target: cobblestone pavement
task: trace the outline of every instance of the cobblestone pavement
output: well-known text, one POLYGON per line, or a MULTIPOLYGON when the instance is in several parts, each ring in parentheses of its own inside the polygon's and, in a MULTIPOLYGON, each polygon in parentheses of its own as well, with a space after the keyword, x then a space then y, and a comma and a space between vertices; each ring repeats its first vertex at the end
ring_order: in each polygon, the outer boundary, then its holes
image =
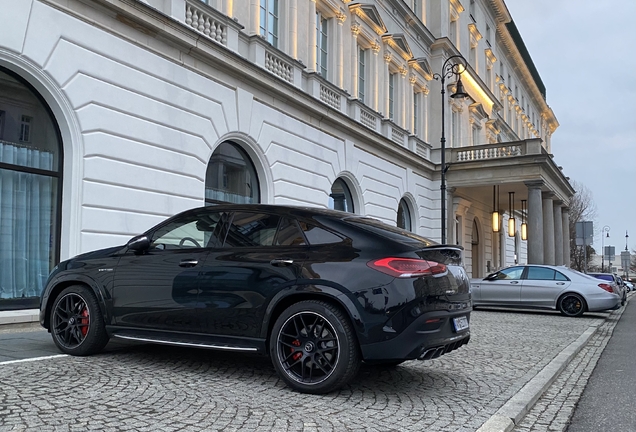
POLYGON ((471 323, 471 343, 436 360, 423 362, 411 361, 391 370, 364 366, 355 381, 338 392, 323 396, 304 395, 291 391, 279 381, 268 359, 234 354, 147 345, 128 347, 89 357, 59 357, 30 362, 0 364, 0 431, 80 431, 89 430, 112 431, 215 431, 396 431, 475 431, 559 353, 591 326, 600 326, 611 314, 587 314, 575 320, 555 313, 484 311, 473 312, 471 323))
POLYGON ((595 367, 612 335, 614 329, 624 309, 624 307, 616 313, 611 314, 608 318, 599 328, 586 345, 555 380, 524 418, 514 429, 515 432, 523 432, 566 431, 577 403, 580 398, 595 367))

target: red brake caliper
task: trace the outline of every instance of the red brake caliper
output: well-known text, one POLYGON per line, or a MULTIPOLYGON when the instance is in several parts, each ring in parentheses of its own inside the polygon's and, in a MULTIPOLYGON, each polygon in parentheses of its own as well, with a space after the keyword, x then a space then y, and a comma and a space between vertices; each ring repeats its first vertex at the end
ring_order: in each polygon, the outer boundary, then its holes
POLYGON ((87 332, 88 332, 89 316, 88 310, 86 308, 79 314, 83 317, 81 320, 82 327, 81 328, 81 332, 83 336, 86 336, 87 332))
MULTIPOLYGON (((295 361, 302 357, 302 352, 297 352, 292 355, 292 359, 295 361)), ((300 346, 300 341, 298 340, 294 340, 291 345, 298 346, 296 347, 300 346)))

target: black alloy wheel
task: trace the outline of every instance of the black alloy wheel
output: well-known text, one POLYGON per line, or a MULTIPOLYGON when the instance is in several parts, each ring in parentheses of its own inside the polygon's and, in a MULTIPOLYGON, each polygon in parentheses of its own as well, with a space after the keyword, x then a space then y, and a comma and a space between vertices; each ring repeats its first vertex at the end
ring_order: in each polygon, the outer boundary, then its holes
POLYGON ((325 301, 301 301, 287 308, 277 320, 270 336, 270 352, 274 366, 280 377, 292 388, 303 393, 323 394, 334 390, 346 384, 357 374, 360 364, 360 356, 356 338, 347 316, 338 308, 325 301))
POLYGON ((558 302, 558 308, 561 313, 566 316, 573 317, 579 317, 585 312, 586 308, 586 304, 584 299, 580 295, 573 293, 568 293, 561 297, 558 302))
POLYGON ((55 344, 63 352, 67 354, 84 356, 99 352, 107 343, 109 338, 106 332, 103 317, 94 294, 85 286, 78 285, 68 287, 59 294, 53 305, 50 316, 50 330, 55 344))

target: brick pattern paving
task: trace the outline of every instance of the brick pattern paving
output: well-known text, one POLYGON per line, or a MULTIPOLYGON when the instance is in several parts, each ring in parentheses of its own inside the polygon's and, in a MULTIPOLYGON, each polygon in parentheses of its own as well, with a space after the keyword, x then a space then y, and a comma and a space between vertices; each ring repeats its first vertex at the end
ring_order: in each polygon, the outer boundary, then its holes
POLYGON ((474 431, 560 352, 592 325, 599 325, 608 314, 590 314, 578 319, 565 318, 555 313, 518 313, 479 310, 473 313, 471 324, 472 340, 467 346, 433 361, 411 361, 393 369, 363 367, 355 381, 338 392, 323 396, 304 395, 291 391, 278 379, 268 359, 229 353, 146 345, 125 348, 89 357, 62 357, 34 362, 0 365, 0 431, 82 431, 89 430, 112 431, 316 431, 474 431))
POLYGON ((525 432, 566 431, 575 408, 596 365, 612 335, 614 328, 620 317, 620 313, 614 313, 599 328, 589 341, 558 377, 519 424, 514 428, 514 432, 525 432))

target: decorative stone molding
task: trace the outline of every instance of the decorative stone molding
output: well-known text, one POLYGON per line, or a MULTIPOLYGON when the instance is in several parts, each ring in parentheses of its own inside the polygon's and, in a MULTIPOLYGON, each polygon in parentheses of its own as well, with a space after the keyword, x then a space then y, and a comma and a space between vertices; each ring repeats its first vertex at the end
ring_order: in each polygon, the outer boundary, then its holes
POLYGON ((393 34, 381 36, 383 41, 389 46, 406 61, 412 60, 413 56, 412 52, 408 44, 406 39, 403 34, 393 34))
POLYGON ((392 59, 392 53, 388 52, 390 51, 385 51, 383 55, 384 62, 387 64, 391 63, 392 59))
POLYGON ((351 25, 351 31, 353 36, 357 38, 361 31, 361 26, 359 22, 353 21, 351 25))
POLYGON ((465 10, 463 6, 460 1, 461 0, 450 0, 450 19, 451 21, 455 21, 459 19, 459 15, 465 10))
POLYGON ((478 42, 482 39, 482 36, 478 30, 476 24, 472 23, 471 23, 467 25, 469 30, 470 36, 470 44, 472 48, 476 48, 478 46, 478 42))
POLYGON ((362 20, 368 25, 379 35, 383 35, 387 32, 387 28, 384 23, 382 19, 375 6, 367 4, 354 3, 349 5, 349 10, 353 15, 358 17, 362 20))
POLYGON ((431 66, 426 58, 419 58, 415 59, 408 60, 409 67, 410 66, 421 74, 427 81, 431 81, 433 78, 433 74, 431 66))

